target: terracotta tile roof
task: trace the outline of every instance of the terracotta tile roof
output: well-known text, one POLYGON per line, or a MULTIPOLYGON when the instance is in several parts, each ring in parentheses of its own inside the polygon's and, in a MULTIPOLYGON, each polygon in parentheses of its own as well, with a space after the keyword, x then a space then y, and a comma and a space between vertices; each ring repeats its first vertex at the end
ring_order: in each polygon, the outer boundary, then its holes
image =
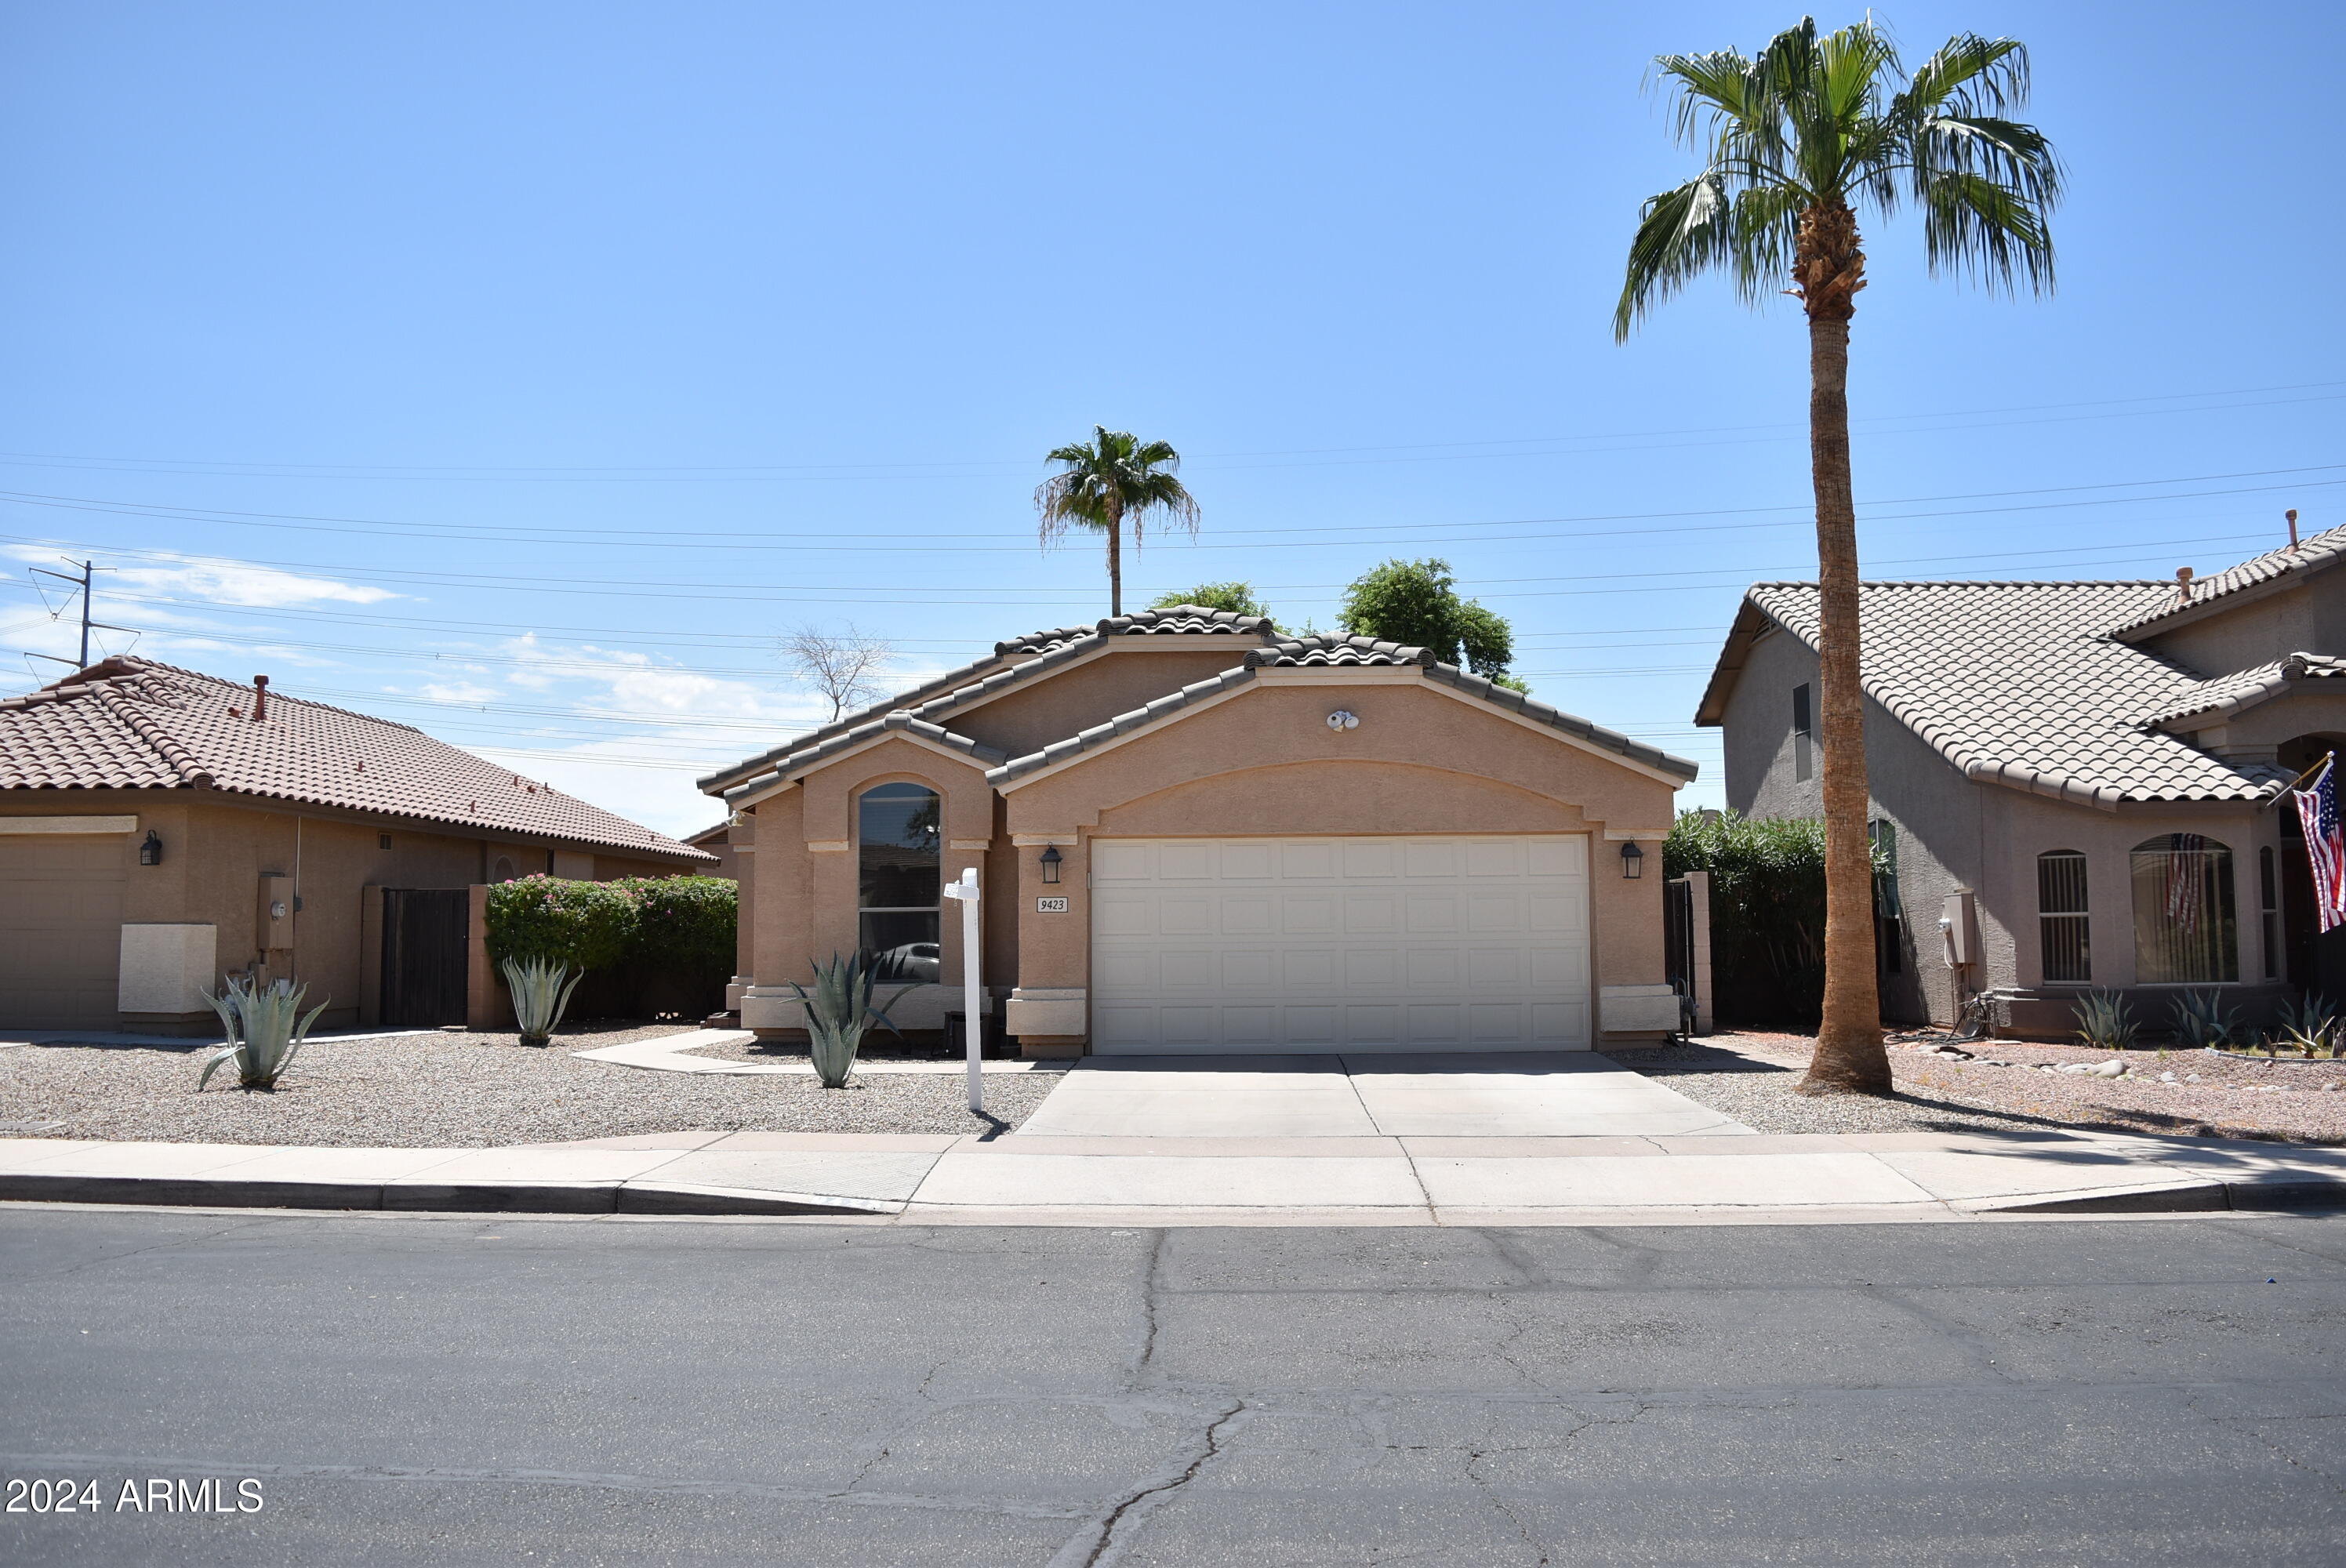
POLYGON ((1005 760, 1006 754, 923 719, 912 712, 892 711, 847 729, 829 733, 823 738, 784 756, 771 768, 763 769, 724 792, 729 800, 782 781, 889 732, 909 733, 991 765, 1005 760))
MULTIPOLYGON (((1690 780, 1698 775, 1698 765, 1648 747, 1493 682, 1423 656, 1424 650, 1340 636, 1331 640, 1353 646, 1332 651, 1353 657, 1316 661, 1322 664, 1378 665, 1420 668, 1424 677, 1454 687, 1644 765, 1690 780)), ((1276 648, 1250 652, 1244 666, 1186 686, 1137 708, 989 770, 987 778, 996 788, 1162 721, 1186 708, 1250 683, 1261 667, 1309 667, 1314 662, 1305 657, 1280 657, 1276 648)))
POLYGON ((1083 639, 1127 635, 1175 635, 1272 636, 1270 619, 1187 604, 1105 618, 1091 625, 1037 631, 995 644, 996 655, 1049 652, 1083 639))
POLYGON ((2182 600, 2175 584, 2167 584, 2163 602, 2109 629, 2113 636, 2127 638, 2197 615, 2208 604, 2281 579, 2325 569, 2346 559, 2346 524, 2301 540, 2298 545, 2271 551, 2194 583, 2188 601, 2182 600))
POLYGON ((2196 684, 2180 705, 2151 716, 2149 723, 2162 725, 2208 713, 2217 713, 2228 718, 2285 692, 2294 680, 2346 677, 2346 659, 2299 651, 2281 660, 2196 684))
POLYGON ((1267 648, 1248 653, 1246 662, 1252 667, 1300 667, 1433 666, 1436 661, 1427 649, 1341 634, 1322 634, 1274 640, 1267 648))
POLYGON ((463 826, 694 862, 715 858, 403 725, 270 691, 263 720, 253 719, 255 688, 199 673, 130 657, 117 657, 37 692, 0 701, 0 789, 29 789, 201 788, 463 826))
MULTIPOLYGON (((2122 802, 2197 799, 2252 800, 2267 796, 2284 775, 2269 766, 2227 763, 2150 726, 2157 716, 2176 710, 2204 683, 2198 674, 2110 636, 2113 627, 2137 624, 2177 592, 2172 582, 1871 582, 1861 588, 1865 692, 1968 777, 2110 809, 2122 802)), ((1762 583, 1750 588, 1696 722, 1718 724, 1746 646, 1770 624, 1818 647, 1818 595, 1814 583, 1762 583)))
POLYGON ((781 760, 899 710, 933 722, 961 705, 994 695, 1003 687, 1060 667, 1102 646, 1107 637, 1125 635, 1259 636, 1266 635, 1267 621, 1192 605, 1101 619, 1088 626, 1037 631, 995 644, 994 656, 936 677, 913 688, 842 718, 698 780, 704 793, 729 792, 755 776, 768 775, 781 760))
POLYGON ((1263 618, 1188 605, 1103 619, 1090 626, 1038 631, 995 644, 996 657, 939 677, 886 703, 848 717, 700 780, 702 789, 732 799, 785 780, 888 730, 908 730, 993 765, 986 776, 996 787, 1082 753, 1253 679, 1255 671, 1266 667, 1414 667, 1437 680, 1649 767, 1692 779, 1698 766, 1436 661, 1426 649, 1336 633, 1287 637, 1263 618), (1218 636, 1250 640, 1236 667, 1187 686, 1025 756, 1012 759, 943 727, 954 709, 1084 658, 1113 637, 1127 636, 1218 636))

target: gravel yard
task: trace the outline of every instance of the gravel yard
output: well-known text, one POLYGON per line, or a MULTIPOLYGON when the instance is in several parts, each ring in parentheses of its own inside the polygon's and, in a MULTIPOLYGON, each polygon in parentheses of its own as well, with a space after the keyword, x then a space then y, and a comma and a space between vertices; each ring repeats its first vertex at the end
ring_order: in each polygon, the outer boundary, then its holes
POLYGON ((566 1029, 548 1049, 521 1047, 514 1034, 441 1033, 308 1044, 274 1093, 240 1091, 225 1067, 200 1095, 192 1093, 206 1045, 24 1045, 0 1049, 0 1135, 347 1146, 491 1146, 668 1132, 750 1130, 883 1133, 982 1133, 1023 1123, 1060 1079, 1056 1071, 988 1074, 985 1091, 994 1124, 968 1112, 958 1074, 874 1074, 842 1091, 825 1091, 812 1075, 724 1076, 651 1071, 576 1059, 572 1051, 686 1033, 681 1027, 617 1024, 566 1029))
POLYGON ((1764 1133, 1850 1132, 2094 1127, 2129 1132, 2268 1138, 2307 1143, 2346 1143, 2346 1062, 2244 1061, 2199 1051, 2144 1049, 2123 1054, 2127 1075, 2107 1077, 2060 1071, 2073 1065, 2106 1065, 2114 1054, 2078 1046, 1994 1041, 1957 1043, 1937 1034, 1894 1040, 1889 1053, 1899 1095, 1889 1101, 1851 1097, 1808 1098, 1792 1093, 1812 1044, 1805 1036, 1745 1033, 1712 1035, 1692 1044, 1607 1053, 1622 1064, 1764 1133), (1968 1060, 1932 1053, 1943 1044, 1972 1054, 1968 1060))

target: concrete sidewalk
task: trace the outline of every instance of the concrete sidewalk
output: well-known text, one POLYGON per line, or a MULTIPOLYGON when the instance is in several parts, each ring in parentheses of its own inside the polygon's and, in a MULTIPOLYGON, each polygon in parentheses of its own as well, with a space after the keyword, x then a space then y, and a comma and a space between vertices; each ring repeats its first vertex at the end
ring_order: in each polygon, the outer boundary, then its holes
POLYGON ((1020 1135, 1014 1137, 704 1132, 488 1149, 362 1149, 0 1139, 0 1199, 211 1207, 636 1215, 820 1216, 884 1223, 1090 1225, 1536 1225, 1953 1221, 2024 1215, 2190 1212, 2346 1204, 2346 1151, 2238 1141, 2055 1133, 2031 1136, 1922 1134, 1515 1137, 1354 1135, 1235 1138, 1020 1135))

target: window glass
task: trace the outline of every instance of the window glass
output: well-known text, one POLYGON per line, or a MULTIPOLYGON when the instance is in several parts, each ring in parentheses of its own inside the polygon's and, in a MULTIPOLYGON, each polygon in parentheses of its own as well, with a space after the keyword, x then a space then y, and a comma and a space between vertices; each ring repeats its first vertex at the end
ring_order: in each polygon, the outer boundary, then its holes
POLYGON ((2066 850, 2045 852, 2038 857, 2038 874, 2041 952, 2044 982, 2050 983, 2090 982, 2091 976, 2086 861, 2083 853, 2066 850))
POLYGON ((2137 846, 2130 855, 2137 983, 2221 983, 2239 980, 2232 860, 2229 847, 2198 834, 2178 833, 2159 836, 2137 846))
POLYGON ((1792 689, 1792 727, 1796 781, 1807 781, 1812 775, 1812 720, 1810 685, 1803 684, 1792 689))
POLYGON ((865 791, 859 802, 859 943, 877 959, 882 981, 935 982, 939 977, 939 938, 941 899, 941 804, 937 793, 915 783, 891 783, 865 791))

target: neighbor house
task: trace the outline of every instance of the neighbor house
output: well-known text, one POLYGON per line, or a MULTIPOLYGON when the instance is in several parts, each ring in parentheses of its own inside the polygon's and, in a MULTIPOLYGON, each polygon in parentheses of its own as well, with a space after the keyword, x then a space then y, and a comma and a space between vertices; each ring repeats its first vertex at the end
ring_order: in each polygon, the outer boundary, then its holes
MULTIPOLYGON (((1952 1021, 1968 998, 1986 992, 1997 1028, 2043 1037, 2068 1032, 2081 994, 2105 987, 2126 993, 2140 1023, 2164 1028, 2179 991, 2216 988, 2252 1023, 2293 992, 2346 997, 2346 930, 2319 935, 2297 814, 2277 792, 2346 738, 2346 527, 2205 576, 2170 581, 1871 583, 1862 588, 1862 675, 1874 832, 1889 867, 1877 881, 1884 1013, 1894 1021, 1952 1021)), ((1819 816, 1817 589, 1812 583, 1765 583, 1747 592, 1696 718, 1724 728, 1727 799, 1737 811, 1770 818, 1819 816)))
POLYGON ((536 873, 582 880, 695 871, 712 865, 711 856, 400 725, 249 686, 132 657, 102 661, 40 691, 0 701, 0 1023, 8 1027, 193 1032, 218 1027, 203 995, 229 974, 298 980, 326 1010, 320 1027, 366 1022, 463 1023, 468 886, 536 873))
POLYGON ((984 978, 1025 1054, 1584 1048, 1606 1040, 1655 1039, 1678 1026, 1678 1003, 1665 974, 1658 849, 1694 765, 1433 659, 1424 650, 1341 636, 1287 636, 1262 618, 1181 606, 999 642, 991 657, 702 780, 733 812, 729 842, 741 860, 748 970, 737 979, 741 1023, 770 1035, 796 1031, 810 959, 863 949, 879 954, 893 989, 915 988, 890 1012, 904 1028, 934 1028, 961 994, 961 921, 940 900, 940 885, 974 870, 984 894, 984 978))

